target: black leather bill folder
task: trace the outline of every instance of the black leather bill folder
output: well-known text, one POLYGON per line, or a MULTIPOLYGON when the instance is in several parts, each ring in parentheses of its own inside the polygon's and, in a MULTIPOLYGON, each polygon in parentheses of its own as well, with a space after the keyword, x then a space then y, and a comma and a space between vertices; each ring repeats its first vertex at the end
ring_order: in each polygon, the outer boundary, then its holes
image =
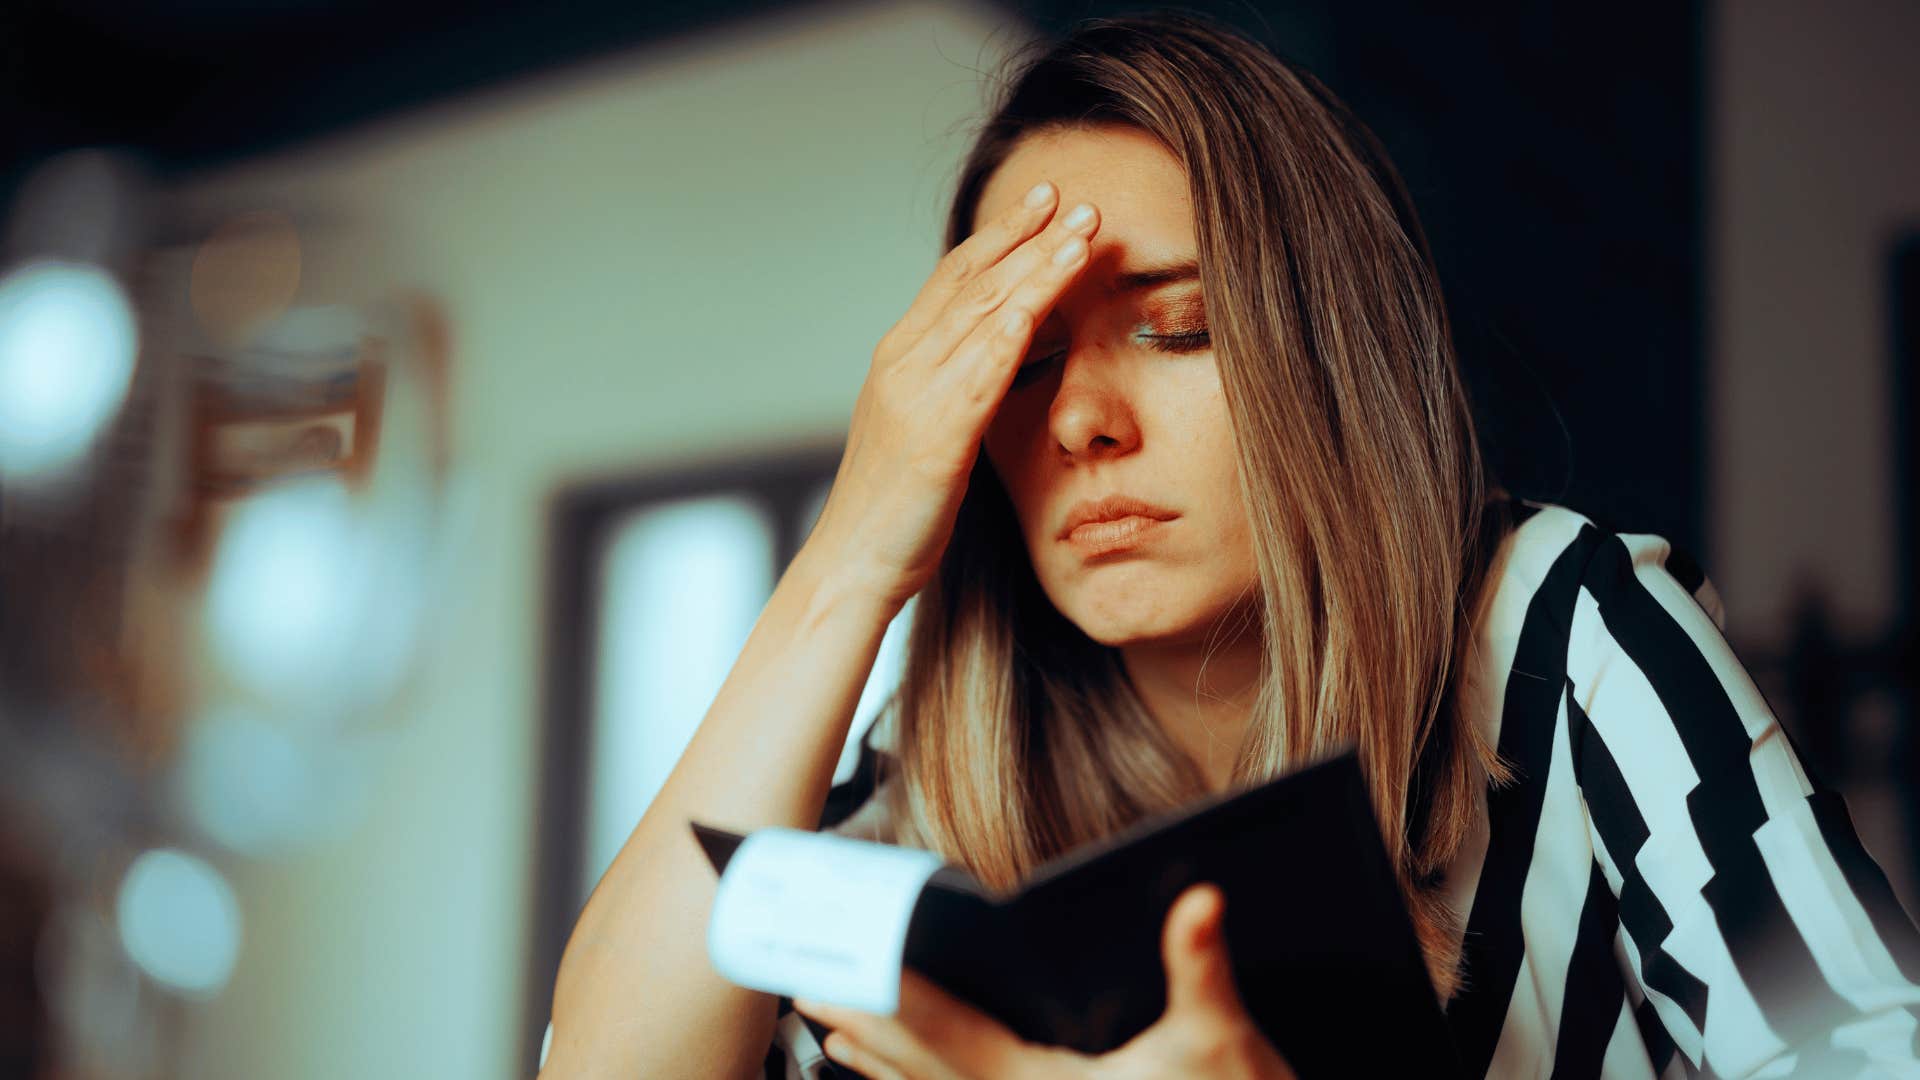
MULTIPOLYGON (((1161 942, 1165 917, 1174 899, 1192 883, 1213 882, 1226 896, 1223 927, 1239 992, 1251 1017, 1302 1079, 1361 1076, 1459 1076, 1459 1062, 1381 840, 1356 758, 1350 751, 1259 785, 1222 793, 1146 820, 1047 862, 1011 893, 990 890, 952 862, 934 871, 913 901, 902 962, 1028 1040, 1096 1055, 1118 1048, 1163 1016, 1167 999, 1161 942)), ((692 827, 717 872, 722 872, 744 835, 694 822, 692 827)), ((829 1060, 835 1076, 861 1075, 829 1060)), ((818 1040, 828 1029, 803 1016, 818 1040)))

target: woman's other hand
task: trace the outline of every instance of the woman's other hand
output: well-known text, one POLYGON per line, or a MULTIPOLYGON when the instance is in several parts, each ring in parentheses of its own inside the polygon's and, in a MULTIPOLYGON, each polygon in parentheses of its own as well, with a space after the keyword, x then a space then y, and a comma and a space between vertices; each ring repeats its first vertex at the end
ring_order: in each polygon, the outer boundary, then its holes
POLYGON ((1121 1047, 1098 1057, 1026 1042, 999 1023, 910 969, 903 972, 899 1009, 893 1017, 797 1000, 794 1008, 833 1029, 823 1047, 830 1057, 876 1080, 1158 1080, 1171 1076, 1244 1080, 1294 1080, 1294 1073, 1255 1025, 1237 994, 1221 924, 1224 898, 1216 886, 1202 883, 1185 890, 1170 908, 1163 930, 1163 957, 1169 986, 1167 1010, 1159 1020, 1121 1047))
POLYGON ((1028 350, 1033 332, 1086 261, 1091 237, 1098 227, 1098 213, 1089 207, 1077 218, 1072 210, 1055 220, 1057 187, 1043 181, 1024 202, 984 226, 942 258, 902 318, 881 338, 855 405, 846 446, 827 499, 806 546, 849 566, 860 581, 885 599, 901 606, 930 579, 945 549, 985 433, 1028 350))

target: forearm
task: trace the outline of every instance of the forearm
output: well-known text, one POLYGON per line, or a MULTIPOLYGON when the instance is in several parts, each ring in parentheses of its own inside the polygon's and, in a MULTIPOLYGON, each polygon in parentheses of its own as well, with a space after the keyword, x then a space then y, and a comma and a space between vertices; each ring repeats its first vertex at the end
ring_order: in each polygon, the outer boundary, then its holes
POLYGON ((543 1077, 751 1075, 772 1038, 776 998, 730 984, 711 970, 706 951, 707 920, 715 892, 715 875, 688 826, 689 817, 741 832, 771 825, 811 829, 817 824, 849 726, 894 607, 848 582, 826 556, 803 551, 780 581, 723 686, 682 756, 584 907, 565 950, 555 988, 553 1044, 543 1077))

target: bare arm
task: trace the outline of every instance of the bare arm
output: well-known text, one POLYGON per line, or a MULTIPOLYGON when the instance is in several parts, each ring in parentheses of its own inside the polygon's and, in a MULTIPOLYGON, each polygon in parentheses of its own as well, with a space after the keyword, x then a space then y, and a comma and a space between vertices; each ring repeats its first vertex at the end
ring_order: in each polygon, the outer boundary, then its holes
POLYGON ((815 828, 859 698, 890 620, 932 577, 945 550, 986 429, 1047 311, 1088 260, 1087 238, 1099 228, 1095 210, 1054 221, 1057 191, 1043 183, 1025 204, 1008 210, 945 256, 901 320, 882 338, 855 407, 846 450, 813 533, 773 595, 693 740, 584 908, 564 953, 555 990, 553 1038, 543 1078, 757 1076, 773 1036, 778 998, 730 984, 711 970, 704 945, 716 880, 686 821, 690 816, 739 831, 772 826, 815 828))
POLYGON ((592 894, 568 940, 555 987, 553 1042, 541 1077, 757 1077, 773 1036, 777 997, 731 984, 713 971, 706 954, 706 928, 716 888, 715 874, 687 824, 690 817, 741 832, 773 825, 811 829, 818 823, 852 716, 896 605, 845 582, 819 553, 803 552, 783 576, 709 711, 659 793, 592 894))

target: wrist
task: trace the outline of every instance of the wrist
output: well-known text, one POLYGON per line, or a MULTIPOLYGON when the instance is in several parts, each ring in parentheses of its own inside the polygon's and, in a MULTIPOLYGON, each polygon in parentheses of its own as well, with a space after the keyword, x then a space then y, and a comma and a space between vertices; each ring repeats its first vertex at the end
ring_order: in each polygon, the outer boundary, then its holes
POLYGON ((806 595, 810 624, 826 621, 841 613, 851 612, 889 622, 904 606, 907 599, 896 583, 881 579, 866 561, 836 548, 832 549, 808 541, 794 558, 790 571, 798 576, 806 595))

